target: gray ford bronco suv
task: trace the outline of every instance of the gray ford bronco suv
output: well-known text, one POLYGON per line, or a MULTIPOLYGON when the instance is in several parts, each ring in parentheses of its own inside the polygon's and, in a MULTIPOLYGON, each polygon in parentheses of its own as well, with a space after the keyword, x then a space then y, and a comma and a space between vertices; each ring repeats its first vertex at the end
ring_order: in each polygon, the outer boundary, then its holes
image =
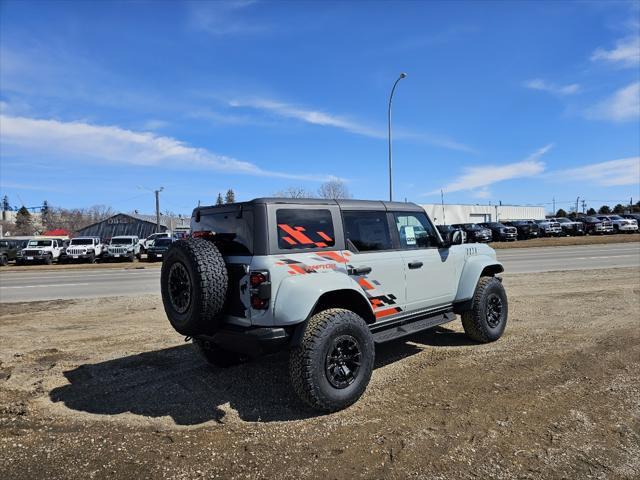
POLYGON ((503 271, 493 249, 483 244, 462 244, 461 232, 453 231, 443 239, 423 209, 414 203, 372 201, 262 198, 246 202, 195 208, 191 221, 192 237, 174 242, 167 252, 161 270, 161 292, 168 319, 178 332, 191 338, 210 363, 221 364, 243 355, 252 357, 282 349, 288 349, 291 381, 298 396, 311 407, 324 411, 335 411, 353 404, 365 391, 374 367, 375 344, 388 341, 452 321, 460 314, 465 333, 476 342, 490 342, 500 338, 506 327, 508 312, 507 297, 498 274, 503 271))

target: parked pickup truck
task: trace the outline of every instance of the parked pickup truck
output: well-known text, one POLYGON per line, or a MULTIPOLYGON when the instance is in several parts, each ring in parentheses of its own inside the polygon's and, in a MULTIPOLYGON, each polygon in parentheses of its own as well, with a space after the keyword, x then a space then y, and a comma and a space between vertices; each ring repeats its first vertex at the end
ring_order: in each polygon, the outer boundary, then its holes
POLYGON ((580 220, 584 225, 584 230, 587 235, 592 234, 602 234, 613 233, 613 226, 610 220, 602 220, 593 216, 581 217, 580 220))
POLYGON ((507 226, 515 227, 517 231, 517 238, 520 240, 524 240, 532 238, 538 238, 540 235, 540 228, 536 222, 532 220, 515 220, 513 221, 506 221, 501 223, 507 226))
POLYGON ((559 223, 552 219, 547 219, 543 220, 536 220, 536 222, 540 228, 541 236, 560 236, 563 232, 562 228, 559 223))
POLYGON ((52 264, 53 262, 58 260, 64 248, 63 241, 59 239, 34 239, 29 241, 26 247, 20 251, 15 262, 19 265, 30 263, 39 263, 52 264))
POLYGON ((582 222, 571 220, 570 218, 562 217, 549 219, 560 224, 562 231, 562 233, 568 236, 573 236, 584 235, 584 225, 582 222))
POLYGON ((638 224, 636 220, 632 219, 624 218, 618 215, 598 215, 597 218, 603 221, 608 221, 612 223, 614 233, 634 233, 638 231, 638 224))
POLYGON ((59 263, 78 262, 85 262, 94 263, 102 256, 103 246, 101 239, 98 237, 77 237, 72 239, 71 240, 69 246, 65 248, 60 257, 59 263))
POLYGON ((159 238, 155 240, 153 245, 148 248, 147 253, 147 261, 151 262, 159 260, 162 260, 167 251, 171 245, 174 241, 174 239, 170 237, 168 238, 159 238))

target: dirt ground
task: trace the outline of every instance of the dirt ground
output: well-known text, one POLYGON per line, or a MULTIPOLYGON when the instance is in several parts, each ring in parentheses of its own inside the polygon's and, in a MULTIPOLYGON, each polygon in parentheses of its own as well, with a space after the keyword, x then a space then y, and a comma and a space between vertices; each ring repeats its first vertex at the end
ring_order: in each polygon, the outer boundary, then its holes
POLYGON ((379 347, 376 352, 377 366, 365 396, 347 411, 321 416, 303 406, 291 391, 284 354, 225 369, 207 367, 192 348, 169 328, 158 296, 0 305, 0 470, 4 479, 69 478, 168 478, 477 479, 638 479, 640 470, 640 271, 636 268, 504 276, 510 300, 510 316, 505 337, 489 345, 476 345, 466 340, 457 321, 442 328, 379 347))
POLYGON ((493 242, 488 245, 496 249, 513 248, 541 247, 548 246, 563 246, 586 245, 618 243, 640 242, 640 234, 616 234, 614 235, 597 235, 566 237, 549 237, 525 240, 523 241, 499 242, 493 242))

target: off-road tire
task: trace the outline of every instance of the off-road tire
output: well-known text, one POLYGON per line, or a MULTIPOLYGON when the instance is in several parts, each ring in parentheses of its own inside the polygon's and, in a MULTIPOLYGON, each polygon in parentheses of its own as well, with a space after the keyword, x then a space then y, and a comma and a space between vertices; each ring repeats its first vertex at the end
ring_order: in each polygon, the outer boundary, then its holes
POLYGON ((161 269, 161 290, 164 307, 168 318, 175 330, 182 334, 190 336, 214 332, 217 325, 216 317, 222 309, 225 303, 228 286, 228 272, 222 256, 217 248, 212 242, 198 238, 192 238, 174 242, 167 251, 161 269), (172 267, 187 275, 188 283, 184 290, 189 294, 186 307, 181 310, 174 303, 176 297, 171 297, 169 281, 171 277, 172 267))
POLYGON ((335 308, 320 312, 311 317, 307 325, 300 345, 291 350, 289 361, 290 377, 294 390, 303 402, 315 409, 327 412, 341 410, 356 402, 364 392, 368 384, 373 370, 375 355, 375 348, 372 334, 364 320, 354 312, 343 309, 335 308), (357 341, 360 352, 360 365, 351 384, 343 388, 338 388, 330 382, 326 369, 327 359, 334 340, 346 336, 351 337, 357 341))
POLYGON ((44 259, 44 263, 47 265, 51 265, 53 262, 53 260, 52 255, 48 254, 49 255, 46 255, 44 259))
POLYGON ((0 258, 0 266, 7 266, 8 264, 8 257, 5 255, 1 255, 0 258))
POLYGON ((476 287, 472 302, 471 309, 462 314, 462 324, 465 332, 468 337, 477 342, 486 343, 494 341, 501 337, 506 327, 508 315, 508 303, 506 293, 500 280, 494 277, 481 277, 476 287), (488 311, 488 303, 494 296, 499 298, 501 305, 501 310, 498 323, 492 326, 488 311))
POLYGON ((227 350, 214 344, 209 343, 200 339, 193 339, 194 346, 202 357, 207 361, 207 363, 213 366, 225 368, 241 364, 249 360, 249 357, 245 355, 227 350))

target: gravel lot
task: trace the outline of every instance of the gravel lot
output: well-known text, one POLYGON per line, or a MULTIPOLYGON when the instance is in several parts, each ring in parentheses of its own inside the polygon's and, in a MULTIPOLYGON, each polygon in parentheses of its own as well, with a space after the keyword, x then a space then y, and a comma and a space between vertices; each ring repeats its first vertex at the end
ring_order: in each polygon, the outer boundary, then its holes
POLYGON ((0 469, 3 478, 268 478, 473 479, 494 478, 637 479, 640 471, 640 271, 636 268, 504 276, 511 308, 506 336, 490 345, 473 345, 463 337, 459 323, 377 348, 377 366, 367 393, 355 406, 336 414, 320 416, 302 406, 289 387, 284 354, 228 369, 210 369, 168 325, 158 296, 0 305, 0 469))

